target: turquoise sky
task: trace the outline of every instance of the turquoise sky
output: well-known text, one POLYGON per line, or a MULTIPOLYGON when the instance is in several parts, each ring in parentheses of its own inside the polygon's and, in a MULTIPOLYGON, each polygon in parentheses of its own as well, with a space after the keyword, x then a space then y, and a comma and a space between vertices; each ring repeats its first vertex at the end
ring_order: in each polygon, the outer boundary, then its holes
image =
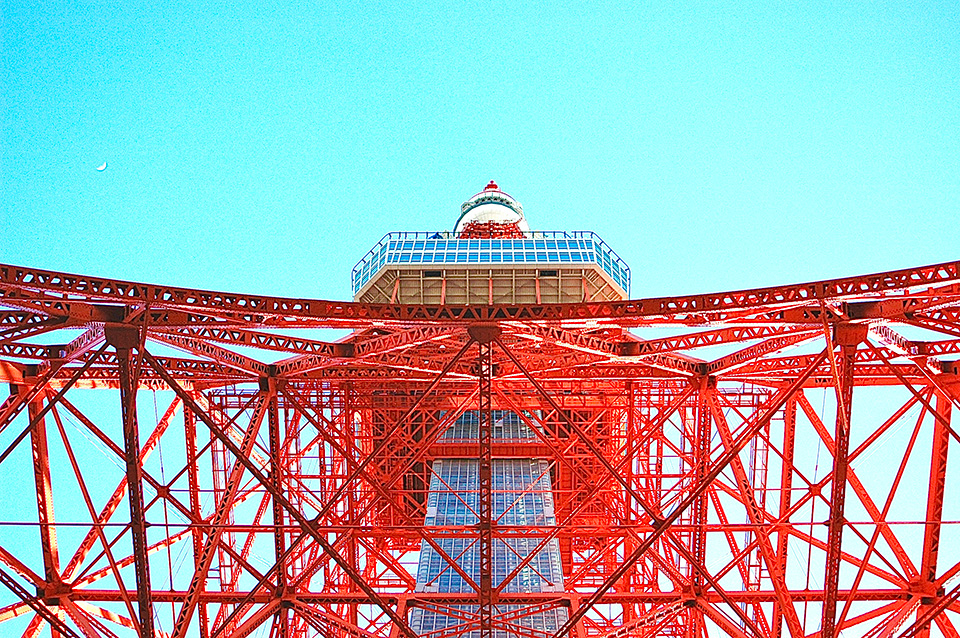
POLYGON ((634 297, 733 289, 869 272, 960 259, 960 6, 956 2, 820 3, 616 3, 431 5, 264 3, 186 4, 21 2, 3 2, 0 77, 2 132, 0 261, 42 268, 195 287, 345 300, 352 266, 386 231, 450 229, 464 200, 493 178, 522 203, 534 229, 596 229, 633 268, 634 297))

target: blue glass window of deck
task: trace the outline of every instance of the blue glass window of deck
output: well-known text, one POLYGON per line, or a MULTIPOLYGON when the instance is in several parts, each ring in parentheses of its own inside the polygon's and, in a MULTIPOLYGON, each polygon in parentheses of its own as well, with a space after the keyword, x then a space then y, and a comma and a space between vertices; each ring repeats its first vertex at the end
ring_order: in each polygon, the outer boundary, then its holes
MULTIPOLYGON (((596 263, 625 290, 629 290, 629 269, 601 239, 591 232, 579 232, 566 233, 547 231, 541 237, 509 240, 504 239, 450 240, 434 238, 433 233, 394 233, 390 234, 376 245, 355 267, 351 282, 355 293, 387 264, 402 263, 417 263, 417 258, 401 259, 400 254, 409 254, 413 244, 421 254, 420 263, 477 263, 468 257, 465 261, 459 256, 462 251, 471 252, 471 243, 483 246, 482 255, 489 245, 491 253, 489 261, 496 260, 492 255, 496 246, 513 249, 520 248, 524 252, 517 254, 505 255, 500 259, 504 263, 561 263, 586 261, 596 263), (555 253, 551 250, 544 255, 542 247, 556 246, 559 252, 555 253), (564 246, 576 250, 571 254, 565 255, 564 246)), ((487 257, 480 257, 483 263, 488 263, 487 257)))

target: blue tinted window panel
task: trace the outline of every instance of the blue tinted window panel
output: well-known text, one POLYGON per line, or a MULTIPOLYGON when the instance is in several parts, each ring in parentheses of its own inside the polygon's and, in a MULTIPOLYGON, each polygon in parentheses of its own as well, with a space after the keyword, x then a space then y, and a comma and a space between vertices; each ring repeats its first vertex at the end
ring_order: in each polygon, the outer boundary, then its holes
MULTIPOLYGON (((449 535, 436 536, 435 541, 475 582, 479 575, 479 553, 476 537, 469 533, 478 520, 476 512, 478 497, 478 468, 476 459, 438 459, 434 464, 427 504, 426 527, 465 528, 457 538, 449 535)), ((493 465, 493 514, 499 526, 551 526, 556 524, 548 462, 538 459, 495 459, 493 465)), ((563 586, 558 542, 554 539, 503 589, 510 593, 561 591, 563 586)), ((433 548, 423 542, 417 576, 418 590, 469 594, 474 591, 433 548)), ((442 630, 456 631, 465 622, 476 621, 477 605, 434 607, 428 605, 411 609, 411 627, 420 635, 442 630)), ((504 638, 514 634, 495 627, 498 622, 517 624, 532 631, 553 634, 567 619, 567 609, 560 607, 529 614, 520 606, 501 605, 494 608, 495 637, 504 638)), ((496 587, 538 546, 538 537, 497 538, 492 548, 494 568, 493 582, 496 587)), ((524 419, 511 412, 493 411, 492 435, 498 440, 528 440, 536 436, 524 419)), ((445 440, 476 440, 480 416, 475 412, 466 412, 442 435, 445 440)), ((480 633, 473 629, 463 634, 472 638, 480 633)))
POLYGON ((351 279, 354 295, 387 264, 408 263, 548 263, 589 262, 597 264, 629 294, 630 269, 601 239, 591 232, 565 232, 547 231, 534 233, 525 239, 505 240, 458 240, 439 237, 440 233, 389 233, 355 267, 351 279), (499 257, 501 248, 511 250, 499 257))

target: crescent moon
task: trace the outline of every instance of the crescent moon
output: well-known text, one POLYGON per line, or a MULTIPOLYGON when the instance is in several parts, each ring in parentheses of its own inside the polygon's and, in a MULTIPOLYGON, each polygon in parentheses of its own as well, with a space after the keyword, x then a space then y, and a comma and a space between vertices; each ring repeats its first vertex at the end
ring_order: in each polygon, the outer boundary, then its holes
POLYGON ((105 170, 107 167, 107 162, 104 162, 103 164, 97 167, 96 166, 96 170, 101 172, 105 170))

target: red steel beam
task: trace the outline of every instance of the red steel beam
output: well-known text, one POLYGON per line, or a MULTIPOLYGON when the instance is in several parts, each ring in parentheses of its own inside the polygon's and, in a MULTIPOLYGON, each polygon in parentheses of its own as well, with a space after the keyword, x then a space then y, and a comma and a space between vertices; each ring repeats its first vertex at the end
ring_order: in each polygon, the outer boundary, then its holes
MULTIPOLYGON (((270 470, 268 475, 273 491, 277 494, 284 494, 285 486, 285 457, 281 441, 281 426, 278 403, 276 378, 268 377, 260 380, 261 392, 266 391, 270 461, 270 470)), ((275 495, 271 500, 274 554, 276 566, 277 591, 281 598, 286 594, 288 583, 285 543, 285 513, 282 501, 275 495)), ((286 635, 289 618, 288 607, 281 602, 278 606, 275 616, 280 637, 286 635)), ((354 559, 350 564, 356 564, 354 559)))
MULTIPOLYGON (((786 404, 784 410, 784 432, 783 437, 780 492, 778 518, 784 522, 777 532, 777 552, 776 565, 781 575, 785 574, 787 567, 789 533, 786 523, 791 504, 794 468, 794 459, 796 436, 797 400, 791 399, 786 404)), ((780 638, 782 634, 782 620, 787 611, 779 600, 774 604, 772 622, 773 638, 780 638)))
MULTIPOLYGON (((710 465, 712 433, 711 405, 710 396, 715 387, 716 379, 705 375, 699 381, 695 421, 693 428, 693 439, 691 443, 694 471, 693 485, 701 485, 705 479, 710 465)), ((691 523, 692 527, 690 551, 692 562, 699 566, 706 566, 706 526, 708 513, 709 495, 705 490, 691 506, 691 523)), ((687 638, 697 638, 704 629, 702 625, 702 615, 690 612, 686 632, 687 638)), ((703 574, 705 570, 695 570, 691 576, 692 596, 698 596, 703 585, 703 574)))
POLYGON ((56 592, 62 587, 58 546, 54 515, 53 498, 46 427, 43 415, 46 411, 42 410, 41 399, 29 403, 28 412, 31 424, 30 435, 34 475, 37 492, 37 501, 40 542, 46 586, 50 591, 49 597, 56 600, 56 592))
POLYGON ((140 346, 138 331, 123 330, 107 332, 107 342, 115 348, 117 354, 124 447, 124 457, 126 468, 128 500, 130 509, 130 522, 138 597, 138 632, 141 638, 153 638, 155 634, 148 551, 147 528, 143 495, 143 485, 139 460, 140 448, 136 403, 138 367, 134 362, 132 349, 140 346))
MULTIPOLYGON (((411 605, 432 602, 453 605, 475 605, 477 600, 476 592, 450 593, 383 593, 383 601, 396 605, 405 600, 411 605)), ((600 604, 646 603, 661 604, 690 599, 688 595, 675 591, 647 591, 609 592, 600 598, 600 604)), ((306 604, 323 605, 350 604, 366 604, 370 602, 363 592, 299 592, 291 597, 306 604)), ((855 599, 859 601, 906 601, 912 596, 901 588, 862 588, 856 591, 844 588, 837 591, 838 600, 855 599)), ((538 603, 553 601, 585 600, 587 595, 574 592, 560 593, 505 593, 500 596, 499 603, 504 605, 538 603)), ((115 589, 97 589, 83 588, 71 592, 71 598, 77 601, 122 602, 122 595, 115 589)), ((745 603, 773 603, 777 593, 770 588, 755 591, 729 591, 726 596, 735 601, 745 603)), ((202 594, 201 600, 215 604, 241 602, 246 595, 245 591, 211 591, 202 594)), ((823 600, 824 592, 822 588, 800 588, 792 593, 797 602, 818 602, 823 600)), ((155 601, 161 603, 178 603, 186 597, 185 590, 163 590, 155 591, 155 601)), ((271 591, 257 593, 253 600, 260 605, 276 599, 271 591)), ((706 591, 700 598, 714 602, 724 602, 718 592, 706 591)), ((136 596, 136 592, 130 589, 129 595, 136 596)))
POLYGON ((837 412, 834 445, 833 473, 828 524, 828 535, 824 585, 825 593, 821 631, 822 638, 834 638, 837 602, 836 592, 839 586, 840 557, 844 518, 844 508, 847 483, 848 458, 854 382, 854 367, 858 345, 865 336, 865 327, 837 324, 834 338, 840 345, 840 363, 834 361, 832 345, 830 351, 831 363, 836 381, 837 401, 837 412))
MULTIPOLYGON (((949 431, 950 418, 953 406, 949 398, 938 392, 936 398, 936 413, 941 418, 934 418, 934 425, 931 460, 924 532, 923 548, 920 566, 920 574, 929 602, 922 601, 917 611, 921 617, 933 607, 932 600, 936 595, 937 572, 946 481, 947 458, 950 440, 949 431)), ((929 635, 929 623, 920 627, 917 634, 924 638, 929 635)))
POLYGON ((501 332, 498 326, 471 326, 470 331, 471 338, 478 343, 477 374, 479 384, 478 403, 479 424, 478 429, 478 501, 479 607, 479 634, 481 638, 491 638, 493 634, 494 599, 492 578, 493 574, 493 538, 492 451, 493 447, 492 420, 492 389, 494 373, 493 342, 501 332))
POLYGON ((55 272, 0 264, 0 300, 19 290, 85 297, 90 300, 126 303, 137 303, 215 313, 238 313, 242 316, 278 316, 301 319, 364 321, 373 319, 414 322, 449 321, 460 323, 512 320, 570 320, 587 319, 626 322, 630 319, 677 316, 686 317, 708 316, 715 320, 724 316, 724 312, 737 309, 785 306, 877 293, 956 283, 960 280, 960 261, 873 274, 782 286, 719 293, 611 302, 594 302, 574 304, 542 304, 534 306, 407 306, 283 298, 186 289, 55 272))

